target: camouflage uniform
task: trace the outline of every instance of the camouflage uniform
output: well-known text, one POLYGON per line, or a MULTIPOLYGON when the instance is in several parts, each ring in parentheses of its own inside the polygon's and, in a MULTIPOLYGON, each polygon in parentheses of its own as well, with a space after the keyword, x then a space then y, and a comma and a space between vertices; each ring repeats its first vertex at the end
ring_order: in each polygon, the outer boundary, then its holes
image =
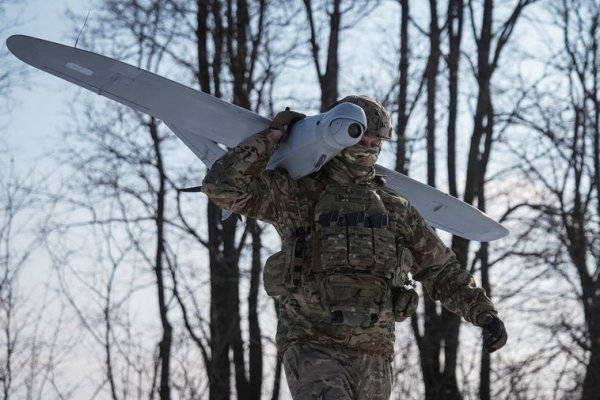
POLYGON ((310 399, 345 400, 356 399, 385 400, 389 399, 393 380, 392 364, 385 356, 375 355, 348 349, 338 349, 314 343, 304 343, 291 346, 283 355, 283 361, 285 368, 287 382, 294 399, 310 399))
POLYGON ((264 281, 268 294, 280 297, 280 317, 277 333, 277 345, 284 362, 293 398, 354 399, 388 399, 392 383, 391 362, 394 352, 394 323, 406 319, 416 308, 416 293, 407 287, 409 271, 415 280, 422 282, 430 297, 441 302, 448 309, 475 324, 481 312, 497 313, 483 289, 476 287, 473 277, 460 267, 455 257, 408 201, 386 188, 382 177, 375 176, 373 165, 360 165, 360 148, 331 160, 318 172, 295 181, 283 170, 268 171, 264 168, 277 145, 263 132, 252 136, 230 151, 214 164, 204 180, 203 190, 218 206, 273 224, 283 239, 282 250, 269 258, 265 267, 264 281), (364 377, 379 379, 377 385, 367 384, 364 377))

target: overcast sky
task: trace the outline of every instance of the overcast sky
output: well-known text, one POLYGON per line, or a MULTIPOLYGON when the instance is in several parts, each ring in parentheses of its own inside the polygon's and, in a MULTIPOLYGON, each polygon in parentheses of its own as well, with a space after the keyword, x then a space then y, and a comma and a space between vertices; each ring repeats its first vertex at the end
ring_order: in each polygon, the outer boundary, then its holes
MULTIPOLYGON (((57 78, 28 66, 9 54, 8 68, 23 68, 29 72, 28 87, 15 89, 11 94, 14 104, 9 115, 0 115, 3 125, 3 138, 9 146, 17 167, 24 167, 49 149, 52 141, 58 138, 67 118, 67 103, 77 88, 64 82, 57 78)), ((12 34, 24 34, 67 44, 71 25, 66 19, 65 14, 68 9, 77 14, 86 15, 93 0, 29 0, 15 3, 6 7, 7 12, 3 25, 12 24, 8 28, 1 31, 2 46, 6 46, 6 39, 12 34), (12 26, 13 21, 19 21, 16 26, 12 26)))

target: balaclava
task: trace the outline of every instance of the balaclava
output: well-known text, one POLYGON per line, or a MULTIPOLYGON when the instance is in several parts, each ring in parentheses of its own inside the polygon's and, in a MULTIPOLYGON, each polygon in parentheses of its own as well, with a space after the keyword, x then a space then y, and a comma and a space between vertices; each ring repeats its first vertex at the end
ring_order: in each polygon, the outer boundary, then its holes
MULTIPOLYGON (((367 147, 359 143, 345 149, 337 156, 324 165, 323 169, 324 173, 335 181, 342 183, 362 183, 371 181, 375 175, 375 165, 382 147, 367 147)), ((373 134, 383 139, 390 139, 391 135, 391 119, 388 113, 382 105, 375 100, 369 97, 361 95, 352 95, 344 98, 333 104, 330 108, 344 102, 349 102, 360 106, 365 112, 367 119, 367 130, 372 136, 373 134)))

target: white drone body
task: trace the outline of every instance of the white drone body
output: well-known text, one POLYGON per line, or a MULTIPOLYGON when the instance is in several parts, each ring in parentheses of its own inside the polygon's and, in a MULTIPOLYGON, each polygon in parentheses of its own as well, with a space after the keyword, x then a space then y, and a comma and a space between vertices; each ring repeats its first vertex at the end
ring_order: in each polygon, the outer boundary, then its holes
POLYGON ((298 179, 320 169, 325 163, 338 154, 344 149, 359 142, 366 129, 367 121, 363 108, 351 103, 341 103, 327 112, 304 118, 294 123, 288 137, 273 154, 267 165, 268 170, 279 168, 285 169, 293 179, 298 179))

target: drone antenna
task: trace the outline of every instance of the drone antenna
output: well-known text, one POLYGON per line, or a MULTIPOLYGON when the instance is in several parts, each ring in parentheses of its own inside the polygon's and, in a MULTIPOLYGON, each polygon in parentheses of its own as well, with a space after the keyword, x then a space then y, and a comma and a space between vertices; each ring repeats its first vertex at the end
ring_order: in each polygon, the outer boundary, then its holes
POLYGON ((74 47, 77 48, 78 41, 87 23, 89 16, 91 12, 91 9, 89 9, 83 25, 76 39, 76 41, 74 47))

